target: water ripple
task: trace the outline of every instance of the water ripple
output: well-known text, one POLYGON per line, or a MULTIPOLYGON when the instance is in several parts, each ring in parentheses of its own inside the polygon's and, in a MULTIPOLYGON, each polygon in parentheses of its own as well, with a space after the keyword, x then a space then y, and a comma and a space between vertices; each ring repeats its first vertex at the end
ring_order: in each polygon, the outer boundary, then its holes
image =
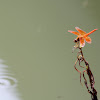
POLYGON ((0 76, 0 87, 7 88, 16 87, 17 85, 17 80, 15 78, 8 76, 0 76))
POLYGON ((18 81, 13 77, 12 78, 13 73, 12 75, 8 70, 8 66, 4 64, 4 62, 1 58, 0 60, 0 100, 21 100, 19 94, 17 90, 17 85, 18 81))

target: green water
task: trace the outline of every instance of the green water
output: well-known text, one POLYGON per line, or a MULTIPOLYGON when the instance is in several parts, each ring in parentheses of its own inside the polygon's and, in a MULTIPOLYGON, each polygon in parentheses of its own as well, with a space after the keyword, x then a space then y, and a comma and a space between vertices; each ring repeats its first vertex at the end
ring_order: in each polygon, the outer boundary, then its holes
POLYGON ((72 48, 74 45, 73 40, 76 36, 66 31, 71 30, 75 30, 76 25, 85 31, 88 32, 96 28, 99 30, 92 34, 91 33, 92 45, 87 44, 83 49, 84 55, 88 61, 95 78, 95 82, 96 82, 95 86, 98 92, 98 98, 100 98, 100 85, 99 87, 100 81, 100 69, 99 64, 100 60, 99 56, 100 46, 100 36, 99 32, 100 26, 100 15, 99 11, 100 7, 100 0, 1 0, 0 3, 0 58, 6 61, 5 64, 9 66, 10 72, 14 74, 14 76, 18 81, 18 91, 22 100, 91 100, 90 96, 87 91, 85 86, 82 87, 79 81, 79 74, 75 71, 73 66, 76 59, 77 50, 72 54, 72 48))

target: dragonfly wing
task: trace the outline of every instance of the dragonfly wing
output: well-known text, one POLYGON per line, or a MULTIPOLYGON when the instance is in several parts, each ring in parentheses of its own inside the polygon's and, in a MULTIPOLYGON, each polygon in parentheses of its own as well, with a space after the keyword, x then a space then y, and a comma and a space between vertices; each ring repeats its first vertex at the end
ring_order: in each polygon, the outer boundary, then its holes
POLYGON ((78 27, 75 27, 76 30, 82 35, 86 34, 87 33, 78 27))
POLYGON ((85 36, 87 36, 96 31, 98 29, 95 29, 90 32, 84 35, 85 36))
POLYGON ((91 43, 91 38, 87 36, 86 38, 85 36, 85 39, 87 43, 91 43))
POLYGON ((76 35, 79 35, 79 33, 74 31, 69 30, 67 31, 76 35))

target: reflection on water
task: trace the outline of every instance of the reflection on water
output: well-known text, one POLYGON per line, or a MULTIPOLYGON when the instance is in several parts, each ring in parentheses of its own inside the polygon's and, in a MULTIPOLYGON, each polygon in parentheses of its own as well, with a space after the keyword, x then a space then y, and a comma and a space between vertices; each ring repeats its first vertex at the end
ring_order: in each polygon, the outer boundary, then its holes
POLYGON ((19 95, 17 92, 16 85, 17 87, 17 80, 14 78, 10 76, 12 75, 8 73, 7 68, 9 66, 4 65, 3 62, 4 62, 1 58, 0 60, 0 100, 20 100, 19 95))

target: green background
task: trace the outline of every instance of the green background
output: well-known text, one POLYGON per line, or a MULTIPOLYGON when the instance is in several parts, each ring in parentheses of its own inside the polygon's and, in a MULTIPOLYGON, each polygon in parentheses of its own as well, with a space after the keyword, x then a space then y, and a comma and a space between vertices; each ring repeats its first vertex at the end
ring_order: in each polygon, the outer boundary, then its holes
MULTIPOLYGON (((100 26, 100 0, 0 0, 0 58, 6 61, 6 65, 10 66, 10 71, 15 74, 15 78, 19 81, 18 84, 18 89, 21 96, 20 97, 24 100, 91 100, 90 94, 87 91, 86 87, 81 85, 79 81, 79 75, 73 67, 76 59, 77 50, 72 54, 72 49, 74 45, 73 39, 77 38, 76 36, 66 31, 71 30, 77 31, 75 29, 76 25, 85 31, 88 32, 96 28, 99 30, 92 34, 90 36, 92 40, 92 45, 86 43, 86 45, 83 49, 84 55, 86 59, 89 63, 92 71, 94 75, 96 84, 94 85, 98 92, 98 98, 100 98, 100 60, 99 55, 100 57, 100 36, 99 32, 100 26)), ((83 83, 83 78, 82 81, 83 83)))

